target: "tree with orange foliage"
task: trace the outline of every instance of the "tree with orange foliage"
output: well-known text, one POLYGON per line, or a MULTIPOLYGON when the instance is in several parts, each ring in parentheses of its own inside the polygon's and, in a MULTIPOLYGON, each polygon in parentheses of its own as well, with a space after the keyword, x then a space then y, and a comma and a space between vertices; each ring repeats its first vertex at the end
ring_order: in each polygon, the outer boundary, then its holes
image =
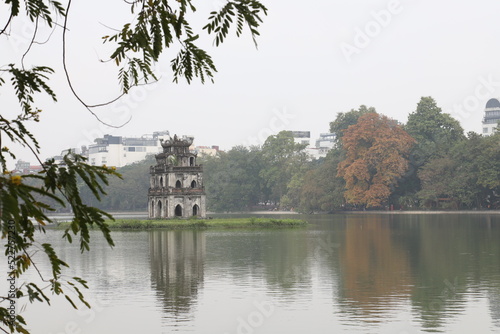
POLYGON ((357 123, 348 127, 344 132, 342 143, 346 153, 346 158, 338 165, 338 176, 343 177, 346 182, 346 190, 344 194, 347 203, 372 207, 382 206, 390 196, 399 178, 405 174, 408 168, 408 156, 415 141, 396 121, 377 113, 369 113, 360 117, 357 123))

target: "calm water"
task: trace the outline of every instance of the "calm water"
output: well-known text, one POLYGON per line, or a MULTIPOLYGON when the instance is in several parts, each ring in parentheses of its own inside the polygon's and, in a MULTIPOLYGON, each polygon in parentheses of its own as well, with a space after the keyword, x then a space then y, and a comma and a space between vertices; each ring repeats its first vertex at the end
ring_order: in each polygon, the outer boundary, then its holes
POLYGON ((401 334, 434 332, 453 333, 500 333, 500 215, 418 215, 360 214, 349 215, 306 216, 312 225, 307 228, 278 230, 237 230, 114 232, 115 248, 110 249, 101 238, 94 238, 91 253, 81 256, 77 245, 62 248, 59 231, 49 231, 45 238, 56 245, 62 258, 72 265, 69 276, 81 275, 87 279, 91 288, 86 294, 94 309, 71 310, 65 301, 55 299, 53 307, 29 305, 22 313, 29 321, 34 333, 103 333, 228 333, 394 333, 401 334))

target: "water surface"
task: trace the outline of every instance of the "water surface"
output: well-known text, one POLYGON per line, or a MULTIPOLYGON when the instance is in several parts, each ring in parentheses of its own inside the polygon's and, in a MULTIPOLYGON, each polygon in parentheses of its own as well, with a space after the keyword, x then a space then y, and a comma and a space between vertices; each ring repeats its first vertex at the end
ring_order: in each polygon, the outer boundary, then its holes
MULTIPOLYGON (((52 307, 29 305, 21 312, 30 322, 33 333, 122 333, 289 333, 477 333, 500 333, 500 215, 474 214, 399 215, 381 214, 303 216, 312 224, 307 228, 260 230, 233 230, 112 232, 117 247, 110 249, 96 233, 89 253, 82 256, 77 245, 64 246, 60 231, 48 231, 44 238, 55 245, 63 259, 72 265, 67 276, 81 275, 89 281, 90 289, 85 292, 94 307, 90 309, 72 310, 66 301, 55 299, 52 307)), ((40 264, 43 273, 49 269, 40 264)))

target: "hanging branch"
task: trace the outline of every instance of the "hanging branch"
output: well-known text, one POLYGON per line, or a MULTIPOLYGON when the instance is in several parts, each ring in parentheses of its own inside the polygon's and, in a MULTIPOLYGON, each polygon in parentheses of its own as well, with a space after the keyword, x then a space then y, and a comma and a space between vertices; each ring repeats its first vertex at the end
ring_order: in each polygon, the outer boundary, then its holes
POLYGON ((93 112, 91 108, 105 106, 110 104, 116 101, 122 97, 124 93, 112 100, 104 103, 91 106, 84 102, 82 98, 77 94, 74 88, 68 72, 66 60, 66 40, 67 24, 69 13, 70 7, 73 0, 69 0, 66 9, 66 14, 64 19, 62 41, 62 57, 63 69, 70 89, 72 93, 79 102, 101 123, 109 127, 116 128, 120 128, 126 125, 131 121, 131 117, 124 123, 120 125, 116 126, 105 122, 99 118, 95 112, 93 112))

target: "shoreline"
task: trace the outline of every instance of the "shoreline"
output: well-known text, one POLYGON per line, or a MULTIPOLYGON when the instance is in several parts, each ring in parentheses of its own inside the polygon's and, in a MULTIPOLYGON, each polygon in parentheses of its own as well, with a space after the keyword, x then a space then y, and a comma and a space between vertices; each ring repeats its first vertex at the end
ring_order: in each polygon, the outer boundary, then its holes
POLYGON ((500 214, 500 210, 461 210, 439 211, 434 210, 432 211, 416 211, 418 210, 410 211, 403 211, 395 210, 393 211, 340 211, 333 213, 333 215, 338 214, 500 214))
POLYGON ((442 211, 434 210, 429 211, 421 210, 423 211, 415 210, 404 210, 406 211, 395 210, 391 211, 387 210, 369 210, 365 211, 336 211, 332 213, 314 213, 310 214, 306 213, 300 213, 293 211, 254 211, 242 212, 220 213, 209 213, 216 215, 250 215, 254 214, 263 215, 326 215, 349 214, 500 214, 500 210, 452 210, 448 211, 440 210, 442 211))
MULTIPOLYGON (((130 230, 165 229, 175 230, 180 229, 211 229, 215 228, 224 229, 248 229, 246 228, 257 229, 266 228, 266 229, 303 227, 308 225, 307 221, 299 219, 281 219, 248 217, 250 218, 224 218, 202 219, 171 219, 173 220, 151 219, 142 220, 134 219, 118 219, 114 221, 106 220, 105 222, 109 229, 130 230)), ((62 229, 69 228, 71 222, 62 222, 53 227, 56 229, 62 229)))
MULTIPOLYGON (((386 214, 390 215, 409 214, 421 215, 434 214, 473 214, 496 215, 500 215, 500 210, 452 210, 448 211, 440 210, 425 211, 413 210, 401 211, 397 210, 391 211, 377 211, 338 211, 331 213, 314 213, 310 214, 306 213, 300 213, 293 211, 258 211, 236 212, 219 213, 213 212, 208 212, 206 216, 215 215, 225 215, 229 216, 234 215, 271 215, 269 216, 278 215, 326 215, 349 214, 386 214)), ((149 220, 147 211, 133 211, 129 212, 123 211, 117 212, 109 212, 116 220, 123 219, 134 219, 149 220)), ((49 215, 49 218, 57 220, 63 219, 64 220, 70 220, 73 216, 67 213, 57 213, 49 215)))

